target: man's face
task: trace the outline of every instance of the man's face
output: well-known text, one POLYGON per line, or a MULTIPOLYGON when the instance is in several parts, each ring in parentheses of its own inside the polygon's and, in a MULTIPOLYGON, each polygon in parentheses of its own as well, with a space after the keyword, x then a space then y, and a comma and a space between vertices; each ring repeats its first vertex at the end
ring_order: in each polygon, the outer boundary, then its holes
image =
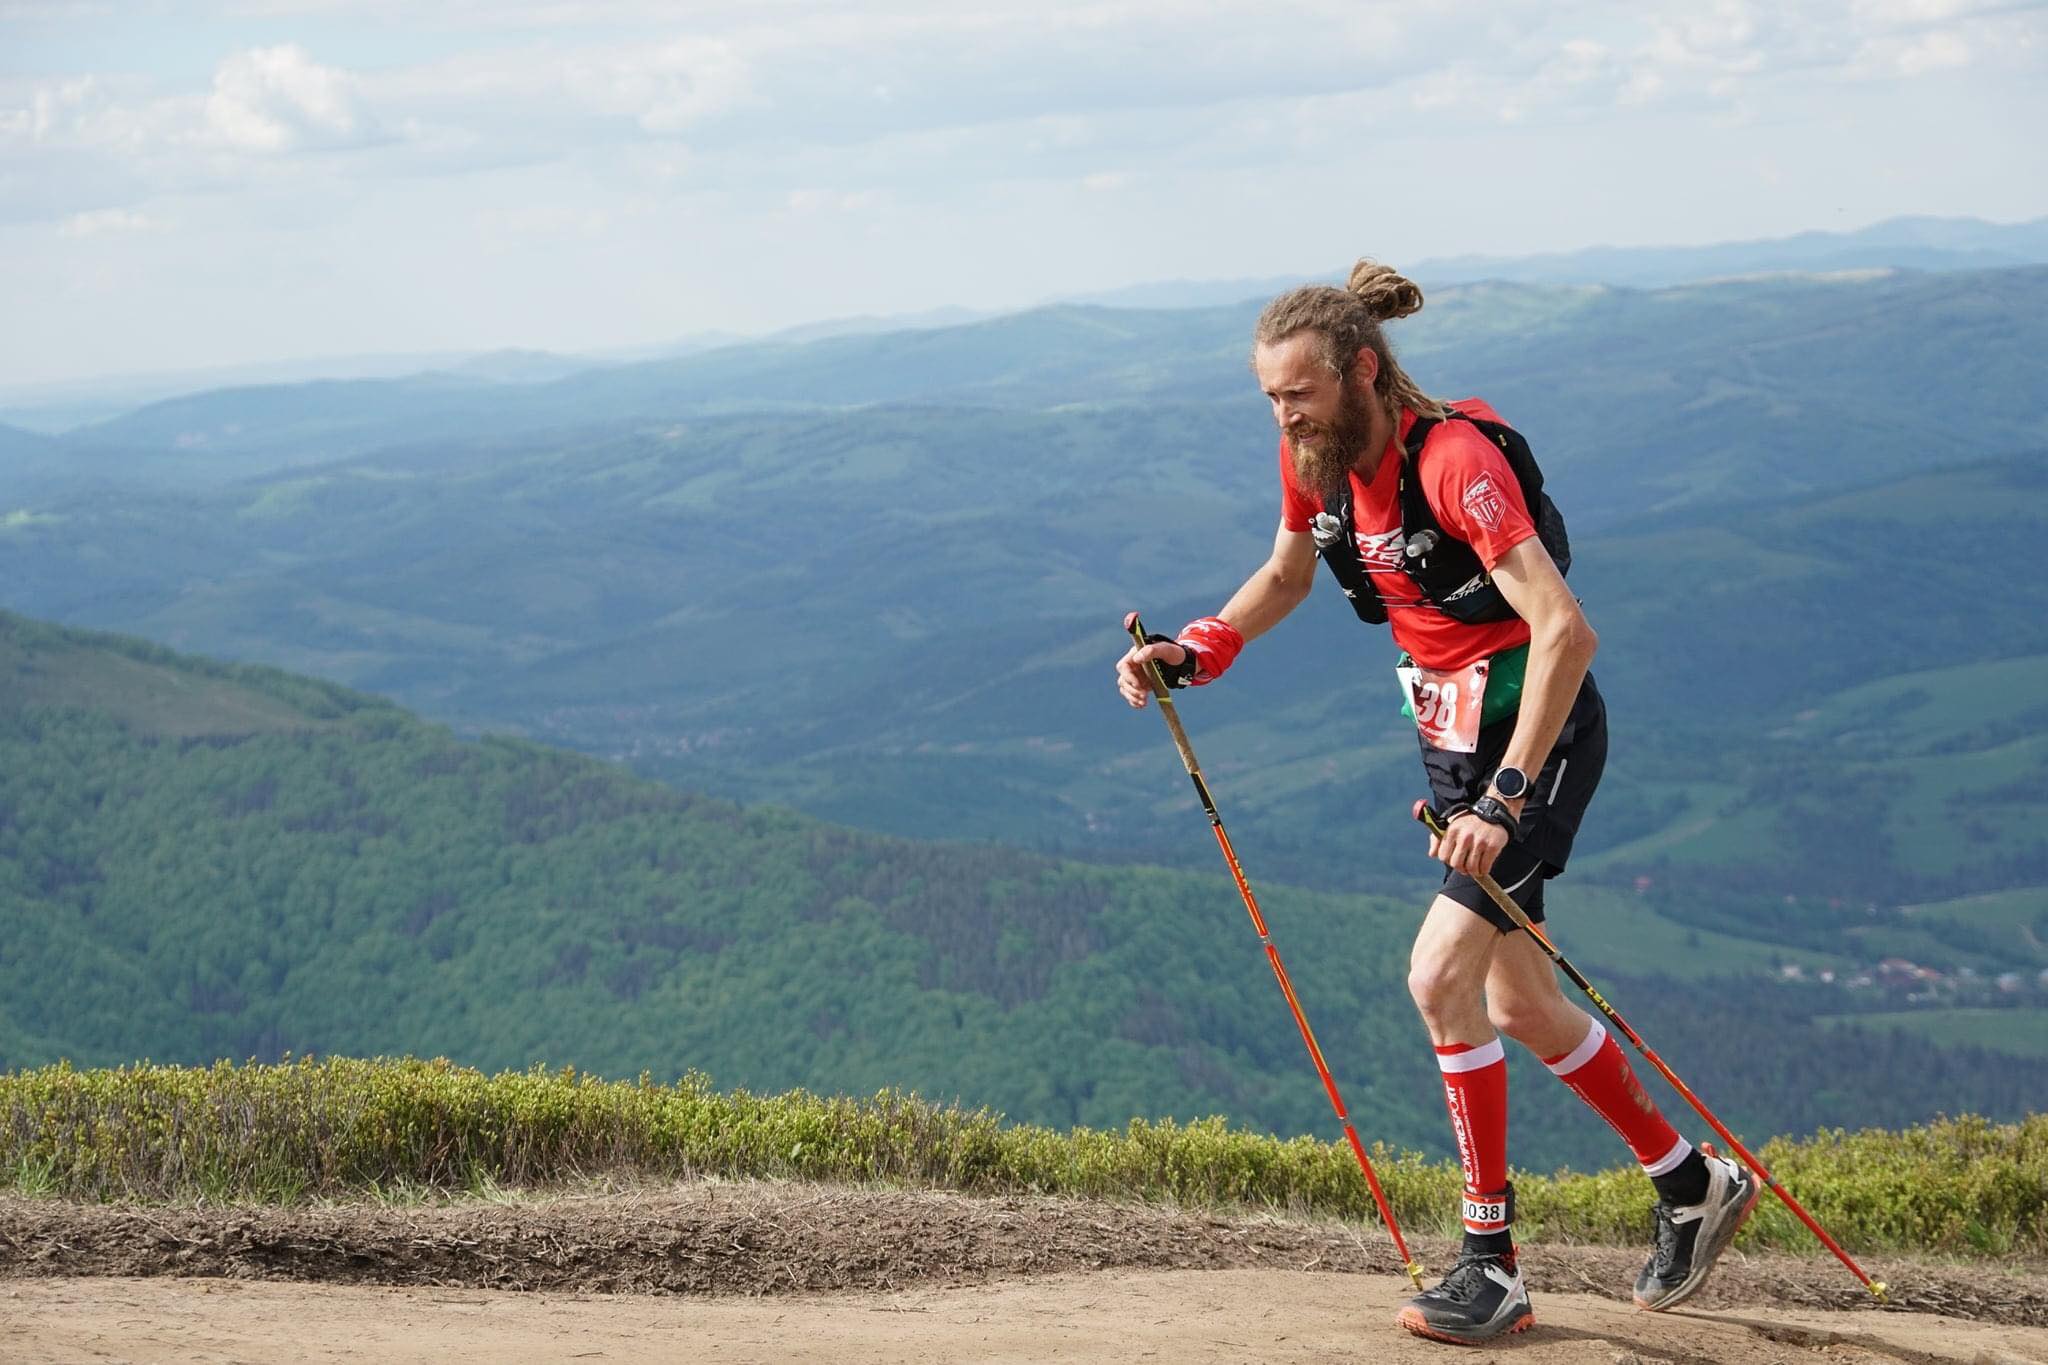
POLYGON ((1253 369, 1272 406, 1274 418, 1288 445, 1297 476, 1306 488, 1321 491, 1337 486, 1367 450, 1372 426, 1369 386, 1348 375, 1340 379, 1322 362, 1319 336, 1304 332, 1256 349, 1253 369))

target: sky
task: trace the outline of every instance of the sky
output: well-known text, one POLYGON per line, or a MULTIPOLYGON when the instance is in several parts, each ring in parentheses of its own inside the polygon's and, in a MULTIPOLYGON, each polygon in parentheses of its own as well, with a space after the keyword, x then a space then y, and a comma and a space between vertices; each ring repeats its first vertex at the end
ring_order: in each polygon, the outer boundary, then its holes
POLYGON ((2021 221, 2048 213, 2048 4, 1922 0, 1438 3, 1433 0, 1033 0, 876 0, 852 6, 793 0, 351 0, 184 4, 0 1, 0 385, 332 355, 530 348, 575 352, 661 343, 709 331, 756 333, 820 319, 957 307, 1002 309, 1149 280, 1329 275, 1363 254, 1398 264, 1459 253, 1516 255, 1594 245, 1686 244, 1855 228, 1905 213, 2021 221))

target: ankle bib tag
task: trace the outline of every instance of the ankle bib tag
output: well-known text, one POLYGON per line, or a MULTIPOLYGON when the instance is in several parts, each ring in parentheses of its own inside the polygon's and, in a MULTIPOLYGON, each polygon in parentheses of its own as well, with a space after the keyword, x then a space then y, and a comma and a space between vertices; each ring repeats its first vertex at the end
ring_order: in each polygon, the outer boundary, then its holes
POLYGON ((1433 748, 1451 752, 1467 753, 1476 752, 1490 659, 1482 659, 1459 669, 1437 670, 1414 665, 1396 667, 1423 742, 1433 748))
POLYGON ((1476 1197, 1468 1193, 1463 1199, 1463 1221, 1467 1227, 1475 1231, 1495 1231, 1506 1228, 1513 1220, 1509 1200, 1505 1195, 1489 1197, 1476 1197))

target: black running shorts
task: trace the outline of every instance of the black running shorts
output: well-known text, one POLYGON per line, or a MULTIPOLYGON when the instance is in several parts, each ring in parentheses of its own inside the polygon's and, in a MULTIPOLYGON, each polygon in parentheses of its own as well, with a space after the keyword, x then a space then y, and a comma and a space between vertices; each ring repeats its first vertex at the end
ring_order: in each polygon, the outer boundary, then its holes
MULTIPOLYGON (((1605 704, 1591 675, 1587 675, 1542 770, 1535 777, 1516 834, 1495 862, 1490 875, 1536 923, 1544 920, 1544 882, 1564 871, 1582 817, 1603 773, 1608 744, 1605 704)), ((1431 787, 1432 807, 1440 817, 1483 796, 1512 736, 1517 717, 1511 714, 1481 728, 1474 753, 1457 753, 1422 744, 1422 760, 1431 787)), ((1517 927, 1469 876, 1447 869, 1441 893, 1478 914, 1505 934, 1517 927)))

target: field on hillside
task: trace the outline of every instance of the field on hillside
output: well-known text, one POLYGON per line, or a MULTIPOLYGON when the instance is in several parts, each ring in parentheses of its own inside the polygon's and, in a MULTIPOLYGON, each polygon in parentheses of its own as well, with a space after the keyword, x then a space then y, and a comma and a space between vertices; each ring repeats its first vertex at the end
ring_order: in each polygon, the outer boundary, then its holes
MULTIPOLYGON (((753 1091, 906 1089, 1058 1129, 1221 1116, 1252 1132, 1328 1135, 1331 1113, 1231 886, 1197 820, 1182 825, 1189 866, 1095 865, 1010 848, 897 840, 675 791, 590 758, 504 738, 469 742, 377 698, 268 669, 193 658, 142 642, 0 616, 0 892, 18 910, 0 918, 0 1067, 285 1056, 426 1054, 492 1070, 544 1064, 669 1081, 692 1069, 753 1091)), ((1958 1110, 2017 1120, 2048 1094, 2048 1058, 1845 1027, 1822 1029, 1812 1019, 1900 1009, 1935 987, 1862 978, 1885 946, 1865 936, 1940 931, 1961 946, 1976 903, 1887 911, 1731 891, 1675 876, 1642 890, 1578 885, 1552 901, 1558 940, 1732 1126, 1756 1138, 1838 1125, 1899 1127, 1958 1110)), ((1421 884, 1397 897, 1300 891, 1252 875, 1347 1102, 1378 1141, 1440 1154, 1448 1141, 1439 1082, 1402 979, 1421 884)), ((1532 1060, 1517 1054, 1510 1100, 1517 1157, 1541 1168, 1602 1166, 1620 1154, 1612 1134, 1532 1060)), ((2007 897, 1985 910, 1985 938, 1967 940, 1976 977, 1951 976, 1914 1005, 2041 1007, 2048 983, 1999 979, 2031 961, 2029 901, 2007 897)), ((1251 834, 1239 850, 1273 866, 1251 834)))
MULTIPOLYGON (((0 485, 0 571, 9 607, 303 671, 388 695, 463 729, 513 730, 628 762, 665 782, 905 836, 992 839, 1090 858, 1182 858, 1183 789, 1161 735, 1115 706, 1102 679, 1123 610, 1138 605, 1162 629, 1215 606, 1265 555, 1274 521, 1274 433, 1243 368, 1253 303, 1175 311, 1058 307, 946 329, 757 344, 516 386, 434 377, 235 389, 189 395, 53 442, 72 486, 0 485)), ((1530 435, 1574 531, 1574 580, 1604 641, 1597 669, 1614 711, 1614 763, 1581 851, 1603 877, 1719 872, 1744 891, 1916 901, 2043 883, 2039 680, 2048 649, 2038 522, 2043 495, 2039 366, 2048 268, 1933 276, 1784 277, 1657 290, 1483 284, 1442 291, 1395 336, 1419 382, 1438 394, 1483 393, 1530 435), (1971 555, 1901 555, 1937 526, 1969 527, 1971 555), (1984 561, 2006 566, 1999 612, 1971 613, 1984 561)), ((1327 588, 1188 711, 1231 818, 1268 879, 1345 890, 1422 870, 1402 812, 1416 782, 1381 636, 1359 630, 1327 588)))

